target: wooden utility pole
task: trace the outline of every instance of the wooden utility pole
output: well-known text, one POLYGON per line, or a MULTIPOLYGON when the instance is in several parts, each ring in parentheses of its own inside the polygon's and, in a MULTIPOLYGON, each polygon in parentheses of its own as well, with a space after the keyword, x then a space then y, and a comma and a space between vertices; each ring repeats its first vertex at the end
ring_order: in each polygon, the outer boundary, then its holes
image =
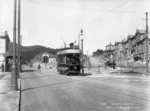
POLYGON ((20 70, 21 66, 20 61, 20 32, 21 32, 20 28, 21 22, 20 24, 21 16, 21 0, 18 0, 18 45, 17 50, 18 48, 18 52, 17 55, 18 53, 17 58, 17 65, 18 69, 17 72, 18 70, 18 75, 17 75, 19 79, 20 75, 20 70))
POLYGON ((90 69, 89 57, 88 52, 87 50, 87 58, 88 70, 90 69))
POLYGON ((78 46, 80 50, 80 32, 78 35, 78 46))
POLYGON ((17 76, 16 65, 16 20, 17 14, 16 16, 17 12, 16 14, 17 8, 17 0, 14 0, 14 17, 13 30, 13 57, 12 70, 11 83, 11 90, 18 90, 17 76))
POLYGON ((148 42, 149 41, 148 34, 148 12, 146 12, 146 61, 147 73, 149 72, 149 64, 148 66, 149 62, 149 59, 148 61, 149 55, 149 50, 148 52, 149 48, 148 45, 149 47, 148 42))
POLYGON ((82 51, 82 74, 84 74, 84 67, 83 54, 83 50, 84 52, 83 47, 83 39, 81 39, 82 51))

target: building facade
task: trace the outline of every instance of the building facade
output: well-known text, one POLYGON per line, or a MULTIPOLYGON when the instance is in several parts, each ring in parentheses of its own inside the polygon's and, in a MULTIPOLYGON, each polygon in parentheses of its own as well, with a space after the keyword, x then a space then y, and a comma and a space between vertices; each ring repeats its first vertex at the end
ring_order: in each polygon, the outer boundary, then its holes
MULTIPOLYGON (((120 64, 120 62, 125 61, 125 62, 128 61, 138 61, 145 62, 146 60, 146 39, 147 41, 146 36, 146 32, 145 30, 141 30, 137 29, 134 35, 128 35, 126 39, 127 40, 124 40, 120 42, 115 42, 114 49, 113 57, 116 63, 120 64)), ((150 39, 148 39, 148 59, 150 62, 150 39)), ((108 50, 112 48, 108 47, 112 45, 110 44, 106 46, 106 50, 108 50)))
POLYGON ((114 61, 115 57, 114 59, 115 51, 115 45, 114 45, 110 43, 110 44, 106 46, 105 53, 109 59, 110 61, 114 61))
POLYGON ((146 35, 145 30, 136 30, 136 32, 132 40, 132 52, 134 60, 135 61, 140 61, 138 60, 142 61, 145 61, 146 56, 145 58, 146 54, 146 35))

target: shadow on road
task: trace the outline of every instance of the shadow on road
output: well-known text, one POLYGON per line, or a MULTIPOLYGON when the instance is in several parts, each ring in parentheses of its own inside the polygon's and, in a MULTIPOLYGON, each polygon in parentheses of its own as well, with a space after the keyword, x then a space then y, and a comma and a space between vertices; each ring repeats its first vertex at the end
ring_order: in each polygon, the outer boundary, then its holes
POLYGON ((84 76, 93 75, 90 73, 83 73, 85 74, 79 73, 81 74, 69 74, 69 76, 84 76))
POLYGON ((31 69, 29 70, 22 70, 22 72, 35 72, 36 70, 31 69))
POLYGON ((27 79, 39 78, 51 76, 58 76, 56 75, 46 75, 42 76, 38 76, 28 77, 23 78, 24 80, 27 79))
POLYGON ((40 88, 53 86, 58 85, 65 84, 73 82, 81 81, 82 79, 78 80, 68 81, 63 82, 50 84, 39 86, 29 88, 25 89, 22 89, 21 92, 22 92, 26 91, 40 88))

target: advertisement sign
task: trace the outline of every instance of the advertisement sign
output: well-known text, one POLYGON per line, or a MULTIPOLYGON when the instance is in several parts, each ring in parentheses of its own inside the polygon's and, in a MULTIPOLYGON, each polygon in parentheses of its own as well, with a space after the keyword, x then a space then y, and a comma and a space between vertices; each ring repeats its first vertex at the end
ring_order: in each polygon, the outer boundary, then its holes
POLYGON ((5 39, 0 39, 0 54, 5 53, 5 39))

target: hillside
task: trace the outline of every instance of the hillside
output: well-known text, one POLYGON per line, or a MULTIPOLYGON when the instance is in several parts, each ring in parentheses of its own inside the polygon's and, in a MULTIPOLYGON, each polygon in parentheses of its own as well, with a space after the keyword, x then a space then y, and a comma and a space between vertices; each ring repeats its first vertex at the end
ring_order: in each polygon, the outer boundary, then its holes
POLYGON ((57 55, 56 54, 58 50, 58 49, 47 48, 43 46, 36 45, 34 46, 22 46, 21 48, 21 52, 23 63, 31 62, 36 56, 40 54, 45 52, 49 53, 53 55, 57 55))
MULTIPOLYGON (((32 63, 39 62, 43 61, 42 55, 44 54, 42 53, 40 53, 36 55, 31 61, 32 63)), ((49 55, 49 58, 56 58, 56 55, 50 53, 46 53, 49 55)))

